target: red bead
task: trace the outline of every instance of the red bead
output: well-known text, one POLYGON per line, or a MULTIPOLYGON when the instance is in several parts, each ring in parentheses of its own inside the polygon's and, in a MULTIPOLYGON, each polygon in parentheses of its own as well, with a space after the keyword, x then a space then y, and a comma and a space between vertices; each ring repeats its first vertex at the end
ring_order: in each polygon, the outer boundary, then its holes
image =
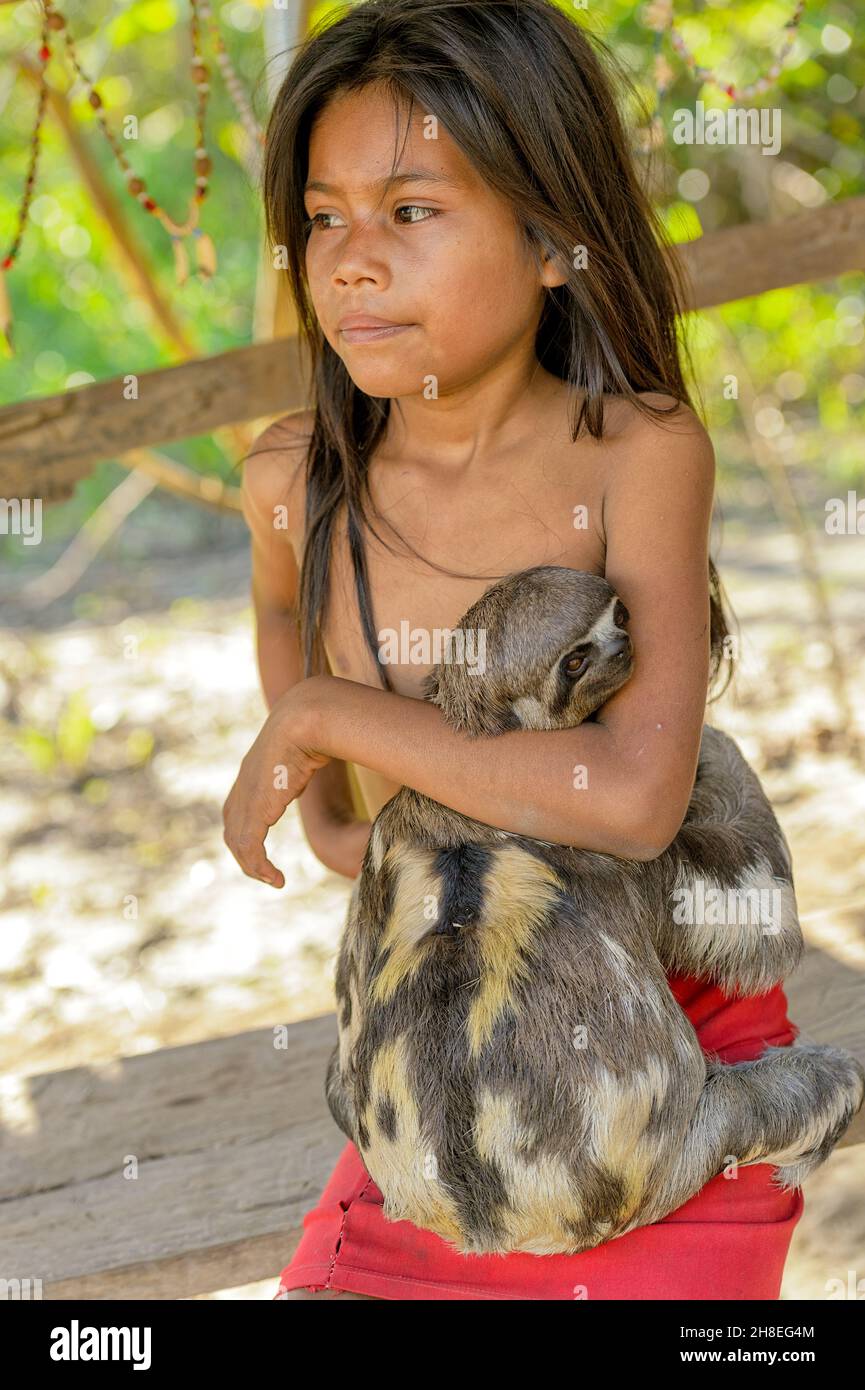
POLYGON ((46 45, 42 45, 39 50, 39 57, 43 62, 48 60, 51 55, 51 49, 46 45))
POLYGON ((143 206, 149 211, 153 211, 157 208, 157 203, 150 197, 148 197, 143 200, 143 206))
POLYGON ((6 271, 13 263, 13 256, 9 255, 3 260, 1 268, 6 271))

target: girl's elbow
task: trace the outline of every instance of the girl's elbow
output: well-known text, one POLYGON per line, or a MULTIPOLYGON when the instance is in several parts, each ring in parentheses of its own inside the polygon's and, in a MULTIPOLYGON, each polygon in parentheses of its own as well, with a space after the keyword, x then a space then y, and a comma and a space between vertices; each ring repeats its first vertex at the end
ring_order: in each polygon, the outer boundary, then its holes
POLYGON ((687 810, 687 804, 681 808, 671 800, 668 794, 654 793, 640 804, 640 811, 630 822, 630 843, 632 852, 629 856, 641 862, 648 862, 662 856, 677 837, 687 810))
POLYGON ((648 862, 656 859, 665 852, 671 842, 660 844, 655 841, 651 843, 635 842, 631 844, 630 851, 626 857, 641 862, 648 862))

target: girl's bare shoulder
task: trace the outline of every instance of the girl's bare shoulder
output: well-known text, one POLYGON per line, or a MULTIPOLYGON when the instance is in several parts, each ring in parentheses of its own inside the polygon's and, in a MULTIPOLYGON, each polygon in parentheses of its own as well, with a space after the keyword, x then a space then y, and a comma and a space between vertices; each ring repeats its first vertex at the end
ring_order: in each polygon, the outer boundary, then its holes
POLYGON ((305 502, 305 466, 314 423, 314 412, 309 409, 283 416, 269 425, 255 440, 244 460, 241 492, 244 513, 251 527, 273 527, 276 508, 286 508, 285 534, 292 543, 303 534, 305 502))
POLYGON ((613 407, 616 419, 611 428, 610 467, 606 470, 602 515, 602 522, 608 557, 614 535, 621 539, 631 536, 638 551, 648 537, 659 535, 702 538, 713 506, 716 472, 715 452, 709 432, 691 407, 661 393, 643 393, 642 398, 649 404, 670 412, 660 417, 645 416, 633 403, 618 400, 613 407))
POLYGON ((611 442, 626 442, 629 448, 644 443, 655 447, 663 439, 678 436, 694 439, 709 439, 707 430, 693 409, 685 403, 670 395, 658 392, 638 392, 637 398, 655 411, 664 411, 662 415, 651 415, 642 410, 628 397, 620 395, 605 395, 604 400, 604 429, 611 442))

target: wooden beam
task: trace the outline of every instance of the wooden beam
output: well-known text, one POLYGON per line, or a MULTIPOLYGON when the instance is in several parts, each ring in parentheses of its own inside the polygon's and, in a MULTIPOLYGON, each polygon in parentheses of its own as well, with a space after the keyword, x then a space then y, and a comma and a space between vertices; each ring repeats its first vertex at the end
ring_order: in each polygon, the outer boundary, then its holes
POLYGON ((779 223, 740 225, 681 244, 678 248, 694 286, 691 308, 704 309, 792 285, 832 279, 848 271, 865 271, 865 195, 827 205, 779 223))
MULTIPOLYGON (((212 357, 140 374, 137 400, 124 399, 122 377, 51 397, 29 400, 0 410, 0 497, 37 496, 48 502, 69 495, 77 481, 102 459, 117 457, 134 448, 152 446, 211 432, 216 428, 301 409, 308 402, 296 338, 251 345, 212 357)), ((827 206, 777 224, 746 225, 714 233, 677 247, 692 281, 690 308, 705 308, 787 285, 833 278, 849 270, 865 270, 865 200, 864 196, 827 206)))
POLYGON ((296 339, 285 339, 239 348, 216 356, 140 374, 137 380, 137 397, 126 399, 123 376, 52 396, 25 401, 0 411, 0 497, 39 497, 48 503, 70 495, 77 480, 87 475, 98 461, 117 457, 133 449, 209 433, 219 427, 259 417, 287 413, 303 407, 308 397, 296 339))

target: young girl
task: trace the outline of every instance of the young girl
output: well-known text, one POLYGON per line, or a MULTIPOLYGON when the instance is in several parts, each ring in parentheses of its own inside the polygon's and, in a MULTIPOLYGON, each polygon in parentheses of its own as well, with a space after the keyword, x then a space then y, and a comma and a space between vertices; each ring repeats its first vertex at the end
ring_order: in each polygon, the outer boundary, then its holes
MULTIPOLYGON (((225 839, 246 873, 281 888, 285 879, 264 853, 266 833, 295 798, 312 848, 325 864, 354 879, 360 870, 372 818, 402 784, 503 830, 637 860, 659 855, 679 831, 693 785, 709 684, 721 672, 726 626, 717 576, 707 553, 715 477, 712 443, 690 405, 679 359, 676 315, 684 301, 649 203, 636 178, 601 46, 548 0, 369 0, 309 37, 277 96, 268 129, 264 181, 269 236, 284 249, 303 338, 311 354, 313 410, 281 419, 260 437, 244 468, 244 507, 253 538, 253 587, 261 677, 270 713, 225 803, 225 839), (450 628, 496 578, 542 563, 605 574, 631 613, 636 672, 593 721, 567 731, 522 730, 471 742, 446 726, 437 707, 418 697, 429 668, 401 649, 398 663, 379 660, 381 630, 433 633, 450 628), (588 769, 585 790, 573 789, 576 766, 588 769)), ((349 1142, 282 1278, 278 1297, 775 1299, 802 1196, 773 1187, 769 1164, 721 1174, 667 1219, 577 1256, 462 1256, 431 1232, 383 1219, 380 1195, 349 1142)), ((669 984, 707 1051, 733 1062, 794 1041, 783 990, 735 1001, 701 980, 672 976, 669 984)))

